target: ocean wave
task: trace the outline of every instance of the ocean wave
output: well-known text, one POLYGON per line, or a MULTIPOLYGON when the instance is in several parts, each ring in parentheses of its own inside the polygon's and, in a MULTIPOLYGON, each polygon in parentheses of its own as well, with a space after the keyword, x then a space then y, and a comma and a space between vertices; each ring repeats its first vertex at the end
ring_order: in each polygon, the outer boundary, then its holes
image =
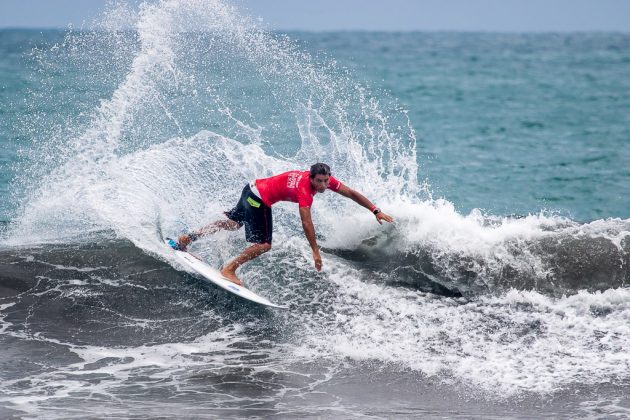
POLYGON ((598 291, 627 286, 630 281, 630 220, 616 219, 597 220, 589 223, 579 223, 566 218, 543 213, 521 217, 499 217, 474 211, 467 215, 457 214, 452 204, 444 200, 417 203, 393 203, 391 213, 397 217, 396 227, 384 230, 363 230, 363 237, 341 232, 327 244, 327 249, 332 253, 382 274, 391 282, 399 282, 425 291, 454 296, 500 293, 510 289, 533 290, 555 296, 575 293, 580 290, 598 291))

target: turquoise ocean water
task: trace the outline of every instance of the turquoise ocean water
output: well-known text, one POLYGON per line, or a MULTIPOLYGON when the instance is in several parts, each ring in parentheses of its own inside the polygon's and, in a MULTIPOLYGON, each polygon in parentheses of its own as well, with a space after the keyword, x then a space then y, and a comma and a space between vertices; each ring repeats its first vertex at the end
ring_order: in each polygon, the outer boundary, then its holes
MULTIPOLYGON (((95 22, 95 31, 0 29, 0 345, 0 416, 59 418, 112 417, 400 417, 529 418, 622 417, 630 415, 630 213, 630 33, 511 34, 488 33, 270 32, 228 3, 206 0, 147 2, 141 9, 114 2, 95 22), (368 212, 330 193, 316 197, 313 212, 325 269, 315 273, 294 205, 274 205, 274 249, 239 272, 250 288, 292 309, 272 312, 243 302, 183 272, 160 239, 211 222, 234 203, 245 181, 290 169, 305 168, 317 160, 331 163, 334 176, 368 196, 396 219, 395 225, 379 227, 368 212)), ((221 233, 195 243, 194 251, 215 267, 225 263, 246 245, 241 232, 221 233)))

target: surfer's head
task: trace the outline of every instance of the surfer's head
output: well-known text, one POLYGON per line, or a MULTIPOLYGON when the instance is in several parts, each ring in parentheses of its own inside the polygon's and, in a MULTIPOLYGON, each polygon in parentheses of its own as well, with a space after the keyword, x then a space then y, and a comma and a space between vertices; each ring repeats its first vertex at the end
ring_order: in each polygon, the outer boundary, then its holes
POLYGON ((310 177, 311 185, 313 189, 320 193, 324 192, 328 188, 331 172, 330 168, 327 164, 321 163, 317 163, 312 165, 310 169, 310 177))

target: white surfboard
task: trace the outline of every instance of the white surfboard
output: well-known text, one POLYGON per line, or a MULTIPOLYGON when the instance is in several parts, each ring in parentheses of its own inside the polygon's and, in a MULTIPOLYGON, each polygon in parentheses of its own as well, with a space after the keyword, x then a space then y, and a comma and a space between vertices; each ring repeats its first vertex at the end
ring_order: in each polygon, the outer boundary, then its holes
POLYGON ((183 251, 173 249, 168 243, 167 238, 164 241, 167 247, 177 256, 179 261, 183 263, 186 267, 199 274, 206 280, 238 296, 256 303, 276 308, 287 309, 287 306, 278 305, 242 286, 236 284, 223 277, 219 271, 204 262, 191 254, 183 251))

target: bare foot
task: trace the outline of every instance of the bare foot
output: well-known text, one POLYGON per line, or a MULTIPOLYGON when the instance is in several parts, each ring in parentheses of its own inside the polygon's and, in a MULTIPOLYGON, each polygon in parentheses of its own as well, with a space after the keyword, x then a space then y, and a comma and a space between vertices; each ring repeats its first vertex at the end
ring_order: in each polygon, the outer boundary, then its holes
POLYGON ((187 247, 190 243, 191 241, 188 235, 182 235, 180 236, 179 237, 177 243, 181 251, 187 251, 187 247))
POLYGON ((238 278, 235 274, 235 273, 231 271, 224 267, 221 271, 221 275, 230 281, 238 285, 243 286, 245 285, 238 279, 238 278))

